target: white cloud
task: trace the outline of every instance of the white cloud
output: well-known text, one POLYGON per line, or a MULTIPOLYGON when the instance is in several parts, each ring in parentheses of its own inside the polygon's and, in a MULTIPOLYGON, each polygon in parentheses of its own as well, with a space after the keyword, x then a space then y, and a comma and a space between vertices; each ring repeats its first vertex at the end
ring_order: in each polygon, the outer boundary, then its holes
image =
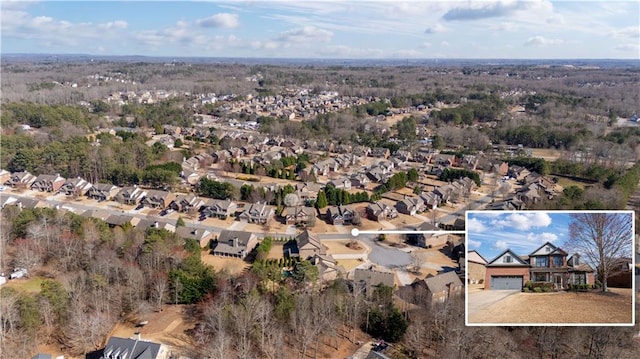
POLYGON ((535 10, 549 10, 553 8, 551 2, 546 0, 528 1, 498 0, 498 1, 467 2, 461 5, 455 7, 446 12, 441 18, 446 21, 468 21, 511 16, 517 13, 534 11, 535 10))
POLYGON ((330 41, 334 34, 330 31, 318 28, 314 26, 305 26, 305 27, 282 32, 278 38, 279 41, 288 42, 305 43, 326 42, 330 41))
POLYGON ((563 43, 564 42, 560 39, 549 39, 542 36, 537 35, 529 38, 527 40, 524 44, 526 46, 541 46, 558 45, 563 43))
POLYGON ((518 29, 517 25, 511 22, 501 22, 501 23, 493 25, 492 24, 489 28, 493 31, 502 32, 510 32, 514 31, 518 29))
POLYGON ((116 21, 104 23, 99 25, 100 28, 108 30, 111 29, 125 29, 128 27, 128 23, 126 21, 120 20, 116 20, 116 21))
POLYGON ((483 232, 487 230, 487 228, 484 224, 483 222, 476 218, 470 218, 468 222, 466 223, 466 227, 469 232, 477 233, 478 232, 483 232))
POLYGON ((202 27, 209 28, 236 28, 239 24, 238 15, 229 13, 221 13, 202 19, 196 20, 196 24, 202 27))
POLYGON ((510 247, 509 246, 507 242, 503 240, 499 240, 495 242, 493 246, 494 249, 503 250, 505 250, 510 247))
POLYGON ((482 242, 469 239, 467 242, 469 248, 477 249, 481 246, 482 242))
POLYGON ((616 46, 615 49, 616 50, 626 52, 636 52, 640 51, 640 45, 636 43, 630 43, 626 44, 621 44, 616 46))
POLYGON ((415 58, 422 57, 425 55, 421 52, 416 50, 399 50, 394 52, 389 56, 396 58, 415 58))
POLYGON ((617 38, 629 38, 636 39, 640 38, 640 26, 631 26, 623 28, 614 30, 609 33, 609 37, 610 36, 617 38))
POLYGON ((449 46, 449 42, 445 41, 443 41, 439 44, 443 47, 447 47, 449 46))
POLYGON ((423 48, 429 48, 433 45, 432 44, 428 42, 424 42, 418 47, 423 48))
POLYGON ((424 33, 427 34, 434 34, 444 32, 448 30, 448 28, 438 23, 434 25, 425 29, 424 33))
POLYGON ((543 212, 535 212, 533 213, 513 213, 508 215, 502 219, 496 219, 491 223, 498 227, 508 227, 513 228, 519 230, 528 230, 532 228, 542 227, 546 227, 550 225, 552 221, 550 216, 543 212))
POLYGON ((539 233, 532 233, 532 232, 527 235, 527 240, 538 243, 537 242, 541 243, 552 242, 556 241, 558 238, 557 234, 547 232, 539 233))

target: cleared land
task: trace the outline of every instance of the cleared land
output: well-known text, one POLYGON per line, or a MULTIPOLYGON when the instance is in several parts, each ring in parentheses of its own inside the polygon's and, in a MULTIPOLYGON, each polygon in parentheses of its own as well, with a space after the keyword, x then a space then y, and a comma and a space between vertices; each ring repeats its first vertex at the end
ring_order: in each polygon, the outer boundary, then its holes
POLYGON ((232 275, 236 275, 241 274, 244 270, 249 268, 250 264, 239 258, 225 257, 215 256, 211 254, 207 251, 203 251, 201 255, 202 262, 209 265, 213 266, 216 271, 225 270, 232 275))
MULTIPOLYGON (((631 289, 611 288, 608 293, 594 292, 521 293, 517 293, 475 312, 470 312, 468 318, 470 323, 585 323, 632 323, 632 294, 631 289)), ((481 292, 469 293, 469 301, 476 300, 487 293, 481 292)))

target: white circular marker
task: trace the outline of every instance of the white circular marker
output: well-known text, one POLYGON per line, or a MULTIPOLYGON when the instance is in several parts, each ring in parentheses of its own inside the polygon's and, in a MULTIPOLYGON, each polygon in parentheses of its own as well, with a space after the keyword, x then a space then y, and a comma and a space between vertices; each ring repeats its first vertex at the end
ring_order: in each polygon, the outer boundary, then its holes
POLYGON ((359 230, 357 228, 353 228, 351 231, 352 236, 357 237, 359 234, 359 230))

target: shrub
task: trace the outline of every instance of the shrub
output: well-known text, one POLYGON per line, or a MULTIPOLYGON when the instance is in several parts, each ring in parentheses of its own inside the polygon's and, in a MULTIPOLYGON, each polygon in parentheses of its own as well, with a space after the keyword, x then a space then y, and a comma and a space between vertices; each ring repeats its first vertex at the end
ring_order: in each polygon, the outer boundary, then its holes
POLYGON ((543 292, 542 291, 541 287, 536 287, 532 289, 534 290, 533 291, 537 293, 543 292))
POLYGON ((544 286, 543 288, 542 286, 542 291, 545 292, 550 292, 551 290, 552 289, 548 286, 544 286))
POLYGON ((569 291, 573 289, 573 285, 572 284, 568 284, 568 289, 569 291))
POLYGON ((525 287, 529 289, 533 288, 532 287, 532 283, 529 279, 525 284, 525 287))
POLYGON ((525 286, 522 290, 524 292, 530 292, 530 289, 525 286))

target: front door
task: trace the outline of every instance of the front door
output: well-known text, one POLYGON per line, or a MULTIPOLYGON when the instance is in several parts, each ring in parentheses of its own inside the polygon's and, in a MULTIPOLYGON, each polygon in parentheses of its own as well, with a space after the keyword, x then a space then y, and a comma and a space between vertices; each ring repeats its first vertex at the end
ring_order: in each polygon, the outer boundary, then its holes
POLYGON ((554 277, 555 288, 558 289, 562 289, 563 287, 563 280, 562 275, 559 274, 555 274, 554 277))

